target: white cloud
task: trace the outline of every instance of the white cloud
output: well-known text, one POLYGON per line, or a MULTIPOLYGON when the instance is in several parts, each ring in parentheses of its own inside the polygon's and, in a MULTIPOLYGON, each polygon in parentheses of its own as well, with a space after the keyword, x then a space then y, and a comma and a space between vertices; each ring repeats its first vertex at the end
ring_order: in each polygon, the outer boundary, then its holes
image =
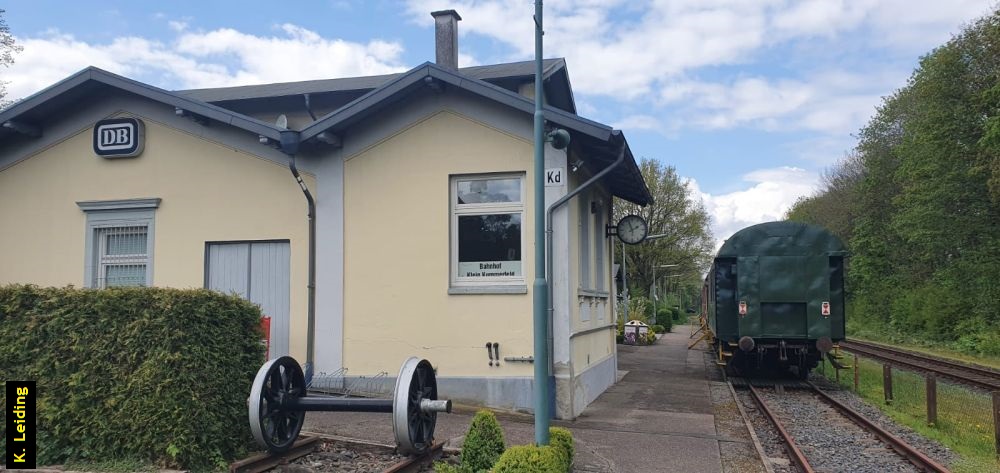
MULTIPOLYGON (((655 0, 647 2, 553 0, 545 3, 545 56, 565 56, 572 68, 574 89, 583 96, 602 95, 633 102, 646 101, 648 108, 640 125, 662 123, 668 135, 680 128, 717 129, 748 127, 766 130, 810 130, 840 136, 856 131, 870 117, 881 96, 904 84, 914 59, 958 31, 961 24, 990 11, 996 0, 753 0, 655 0), (756 65, 782 63, 766 55, 795 53, 798 47, 800 56, 787 58, 788 69, 754 69, 754 73, 737 72, 732 80, 700 79, 703 71, 721 67, 749 70, 756 65), (836 54, 854 48, 848 61, 836 54), (664 99, 658 104, 647 101, 650 94, 664 99)), ((509 60, 524 60, 533 57, 533 5, 523 0, 407 0, 407 10, 415 23, 431 27, 430 11, 454 7, 463 17, 459 33, 483 36, 510 48, 509 60)))
POLYGON ((178 35, 174 42, 166 43, 138 37, 119 37, 107 43, 88 43, 57 31, 48 31, 36 37, 20 37, 16 39, 24 48, 5 75, 10 99, 22 98, 91 65, 166 88, 192 88, 303 80, 389 73, 405 70, 402 60, 403 46, 399 43, 374 40, 364 43, 325 38, 313 31, 291 24, 278 25, 279 34, 271 36, 256 36, 226 28, 203 32, 191 32, 182 21, 171 26, 178 35))
POLYGON ((651 130, 655 131, 663 129, 663 125, 658 118, 652 116, 639 114, 625 117, 613 124, 614 128, 622 130, 651 130))
POLYGON ((696 181, 692 179, 688 179, 689 190, 694 197, 702 199, 712 219, 712 228, 717 248, 730 236, 737 231, 748 226, 763 222, 780 220, 799 197, 813 194, 819 181, 818 175, 800 168, 788 167, 755 170, 743 176, 741 181, 750 185, 744 189, 724 194, 715 195, 703 192, 696 181))

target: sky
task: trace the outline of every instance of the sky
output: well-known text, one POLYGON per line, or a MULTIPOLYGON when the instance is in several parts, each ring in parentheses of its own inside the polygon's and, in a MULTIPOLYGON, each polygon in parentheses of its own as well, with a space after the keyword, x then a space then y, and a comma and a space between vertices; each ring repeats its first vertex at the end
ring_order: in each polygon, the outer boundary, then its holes
MULTIPOLYGON (((544 2, 545 57, 566 57, 579 114, 623 130, 635 157, 657 159, 676 168, 694 198, 702 200, 711 216, 717 243, 747 225, 780 219, 796 199, 816 192, 823 172, 850 152, 860 131, 884 98, 904 85, 922 56, 960 31, 964 25, 998 7, 996 0, 552 0, 544 2)), ((91 65, 166 89, 228 86, 400 72, 434 59, 433 10, 456 9, 463 19, 459 24, 459 66, 530 60, 534 57, 533 0, 210 1, 174 0, 170 2, 11 0, 2 7, 12 33, 23 48, 12 67, 0 70, 0 80, 7 81, 8 99, 23 98, 91 65)))

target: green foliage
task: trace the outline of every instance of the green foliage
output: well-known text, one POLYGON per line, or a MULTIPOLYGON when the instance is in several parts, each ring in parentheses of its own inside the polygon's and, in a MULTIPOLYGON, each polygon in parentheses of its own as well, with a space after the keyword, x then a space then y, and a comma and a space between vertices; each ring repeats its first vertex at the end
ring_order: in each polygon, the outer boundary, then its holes
POLYGON ((848 334, 877 336, 884 339, 920 339, 974 354, 997 354, 1000 334, 1000 259, 1000 86, 1000 10, 995 10, 922 58, 907 85, 886 99, 860 134, 855 152, 825 175, 824 189, 818 194, 795 203, 787 218, 825 226, 846 241, 852 254, 847 271, 849 302, 848 334))
MULTIPOLYGON (((9 27, 3 17, 4 10, 0 8, 0 66, 5 67, 9 67, 14 61, 13 57, 15 53, 20 52, 23 48, 16 44, 15 38, 11 33, 9 27)), ((5 101, 6 91, 5 85, 8 82, 0 80, 0 110, 10 102, 5 101)))
POLYGON ((535 446, 514 446, 506 450, 497 462, 492 471, 494 473, 564 473, 568 470, 564 468, 563 455, 558 449, 552 446, 535 446))
POLYGON ((437 473, 462 473, 463 469, 449 463, 441 461, 435 461, 433 464, 433 470, 437 473))
MULTIPOLYGON (((701 286, 700 272, 707 267, 713 256, 714 242, 711 233, 710 218, 701 199, 693 198, 684 179, 678 175, 675 168, 656 159, 642 158, 639 164, 640 171, 654 199, 653 203, 644 207, 622 200, 616 199, 614 203, 614 223, 627 214, 641 215, 647 222, 649 234, 664 236, 625 248, 625 264, 630 292, 633 297, 637 295, 653 296, 647 292, 653 284, 654 266, 673 264, 679 265, 668 269, 656 269, 656 281, 661 290, 657 292, 663 301, 663 288, 668 285, 685 287, 685 300, 693 300, 701 286), (683 275, 668 282, 663 279, 669 273, 683 275)), ((622 246, 617 243, 614 247, 616 263, 622 261, 622 246)))
POLYGON ((463 471, 474 473, 485 470, 490 470, 504 452, 505 447, 504 434, 493 412, 486 410, 480 410, 474 416, 464 442, 461 453, 461 467, 463 471))
POLYGON ((653 332, 658 334, 667 332, 664 326, 659 324, 657 324, 650 327, 653 332))
MULTIPOLYGON (((627 314, 627 321, 620 317, 618 323, 621 327, 625 322, 633 320, 638 320, 644 323, 648 323, 651 315, 651 302, 647 298, 640 296, 634 296, 629 299, 627 314)), ((624 316, 625 312, 625 304, 621 301, 618 305, 618 313, 624 316)))
POLYGON ((97 462, 112 458, 122 462, 136 461, 161 467, 203 470, 222 468, 230 460, 244 455, 251 439, 246 419, 246 398, 251 381, 263 360, 258 307, 241 299, 209 291, 148 288, 122 288, 99 290, 12 285, 0 288, 0 379, 37 381, 38 464, 62 464, 70 461, 97 462))
POLYGON ((575 451, 573 438, 571 432, 567 429, 559 427, 549 427, 550 442, 550 446, 556 449, 560 456, 562 464, 561 471, 569 471, 572 464, 575 451))
POLYGON ((655 343, 657 339, 656 337, 656 333, 652 330, 648 330, 646 334, 646 338, 645 343, 647 344, 651 344, 655 343))

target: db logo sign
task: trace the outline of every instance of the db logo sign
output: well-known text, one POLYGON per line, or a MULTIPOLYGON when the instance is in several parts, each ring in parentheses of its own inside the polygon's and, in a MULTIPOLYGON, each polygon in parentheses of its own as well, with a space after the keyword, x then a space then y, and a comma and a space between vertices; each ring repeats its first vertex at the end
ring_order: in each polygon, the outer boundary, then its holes
POLYGON ((739 315, 744 316, 747 314, 747 304, 745 300, 741 300, 738 307, 739 315))
POLYGON ((93 150, 99 156, 107 158, 120 158, 137 156, 142 152, 144 143, 144 127, 141 120, 130 118, 100 120, 94 127, 93 140, 93 150))
POLYGON ((826 316, 830 316, 831 314, 830 303, 825 301, 821 303, 821 315, 826 316))

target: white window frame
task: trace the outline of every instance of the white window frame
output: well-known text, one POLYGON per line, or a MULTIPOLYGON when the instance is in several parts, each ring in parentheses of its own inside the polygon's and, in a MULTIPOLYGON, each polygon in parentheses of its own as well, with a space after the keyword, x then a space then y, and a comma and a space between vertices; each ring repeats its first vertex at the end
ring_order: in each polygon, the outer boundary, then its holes
POLYGON ((525 274, 527 269, 525 247, 527 221, 526 220, 526 196, 525 173, 514 173, 467 174, 450 176, 449 208, 450 218, 450 254, 449 269, 450 276, 449 294, 510 293, 522 294, 527 292, 525 274), (521 222, 520 226, 521 256, 521 276, 515 276, 472 278, 458 278, 458 220, 460 216, 489 215, 491 214, 519 214, 521 222), (496 179, 518 179, 520 186, 520 202, 512 203, 484 203, 458 204, 458 182, 463 181, 490 180, 496 179))
POLYGON ((160 203, 161 198, 142 198, 136 199, 76 202, 80 209, 86 213, 84 277, 84 286, 90 288, 102 288, 107 265, 121 264, 118 254, 114 262, 105 261, 105 238, 99 238, 106 229, 146 227, 146 250, 144 259, 138 255, 128 259, 136 264, 146 264, 145 286, 153 286, 153 275, 155 222, 154 214, 160 203))

